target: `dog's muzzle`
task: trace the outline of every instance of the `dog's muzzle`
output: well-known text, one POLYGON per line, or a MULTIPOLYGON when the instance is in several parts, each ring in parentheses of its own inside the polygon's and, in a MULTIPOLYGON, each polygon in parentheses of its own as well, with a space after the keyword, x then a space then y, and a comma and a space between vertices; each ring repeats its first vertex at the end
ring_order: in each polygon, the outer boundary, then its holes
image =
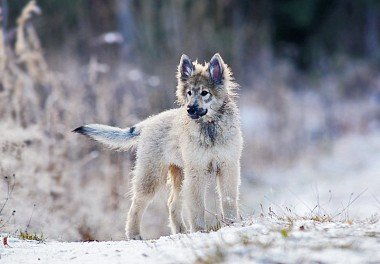
POLYGON ((203 116, 207 113, 207 109, 199 108, 197 105, 187 106, 187 111, 189 115, 192 119, 197 119, 203 116))

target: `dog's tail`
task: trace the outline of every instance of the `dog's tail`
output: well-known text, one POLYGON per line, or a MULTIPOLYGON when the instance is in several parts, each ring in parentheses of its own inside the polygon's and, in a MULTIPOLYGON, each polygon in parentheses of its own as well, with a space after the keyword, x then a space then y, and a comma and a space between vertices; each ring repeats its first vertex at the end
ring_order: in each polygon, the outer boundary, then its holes
POLYGON ((112 149, 116 150, 123 151, 127 150, 136 145, 138 137, 141 131, 141 126, 137 125, 129 128, 121 128, 98 124, 89 124, 76 128, 71 132, 79 133, 83 135, 87 136, 103 144, 112 149))

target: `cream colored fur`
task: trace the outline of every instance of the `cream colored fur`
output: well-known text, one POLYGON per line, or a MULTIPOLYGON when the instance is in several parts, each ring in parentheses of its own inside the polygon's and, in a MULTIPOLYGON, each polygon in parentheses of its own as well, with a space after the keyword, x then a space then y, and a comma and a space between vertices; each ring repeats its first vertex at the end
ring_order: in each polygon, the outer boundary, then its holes
POLYGON ((238 219, 238 207, 240 176, 240 159, 243 141, 240 128, 239 113, 234 98, 236 85, 233 81, 231 72, 217 53, 213 58, 223 72, 221 83, 217 84, 210 82, 210 63, 202 65, 192 61, 194 68, 183 76, 183 62, 189 58, 183 54, 179 67, 178 76, 177 97, 181 106, 150 117, 130 129, 124 129, 115 128, 115 132, 110 132, 107 126, 105 132, 95 129, 102 128, 97 125, 89 125, 79 128, 75 131, 86 135, 105 144, 109 147, 119 149, 128 148, 132 145, 136 147, 137 155, 135 167, 133 171, 132 204, 129 211, 126 226, 126 236, 130 239, 141 239, 140 225, 143 213, 159 188, 168 182, 171 188, 171 194, 168 202, 170 226, 173 234, 187 231, 194 232, 206 230, 205 215, 205 195, 207 183, 215 177, 224 221, 231 223, 238 219), (200 106, 208 110, 206 115, 196 119, 190 118, 186 106, 197 101, 200 106), (210 95, 200 96, 203 90, 209 91, 210 95), (188 95, 188 90, 192 90, 192 96, 188 95), (191 228, 186 230, 185 225, 191 228), (122 143, 123 141, 132 143, 122 143), (187 221, 187 225, 182 220, 187 221))

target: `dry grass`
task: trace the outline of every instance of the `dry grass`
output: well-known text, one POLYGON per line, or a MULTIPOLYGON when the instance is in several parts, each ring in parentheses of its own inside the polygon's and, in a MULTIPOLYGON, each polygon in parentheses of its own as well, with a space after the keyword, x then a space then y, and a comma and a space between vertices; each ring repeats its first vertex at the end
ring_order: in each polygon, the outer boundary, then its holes
POLYGON ((33 234, 26 232, 28 231, 23 232, 21 230, 18 237, 23 240, 32 240, 40 242, 43 242, 45 239, 43 235, 43 234, 38 235, 38 234, 33 233, 33 234))
MULTIPOLYGON (((66 75, 52 71, 45 60, 40 43, 32 22, 34 16, 41 13, 35 1, 31 1, 24 9, 17 21, 17 33, 14 45, 6 41, 0 30, 0 117, 2 121, 0 128, 2 135, 0 142, 0 176, 4 179, 16 173, 14 198, 9 200, 9 196, 0 197, 6 201, 7 205, 0 213, 1 225, 9 231, 24 228, 34 204, 39 215, 31 220, 31 228, 38 229, 59 224, 54 236, 66 239, 89 239, 84 230, 99 230, 99 225, 106 224, 91 217, 92 212, 107 212, 109 224, 122 235, 124 213, 128 202, 124 195, 128 189, 129 172, 130 163, 127 155, 105 152, 99 157, 97 148, 70 134, 71 129, 85 122, 93 122, 116 123, 121 126, 136 120, 135 116, 129 114, 128 108, 133 106, 130 95, 126 93, 120 94, 120 86, 130 83, 132 87, 137 85, 121 77, 110 87, 108 81, 101 76, 108 69, 94 59, 90 63, 83 72, 78 65, 67 65, 66 75), (12 223, 4 224, 13 210, 17 210, 12 223), (95 189, 99 198, 84 201, 82 197, 91 197, 95 189), (64 232, 70 225, 74 231, 64 232), (113 226, 115 217, 120 224, 113 226), (50 217, 53 211, 56 217, 50 217)), ((1 193, 7 194, 8 185, 5 181, 1 186, 1 193)), ((107 232, 92 234, 98 237, 105 237, 107 232)), ((129 92, 137 92, 133 88, 129 92)))

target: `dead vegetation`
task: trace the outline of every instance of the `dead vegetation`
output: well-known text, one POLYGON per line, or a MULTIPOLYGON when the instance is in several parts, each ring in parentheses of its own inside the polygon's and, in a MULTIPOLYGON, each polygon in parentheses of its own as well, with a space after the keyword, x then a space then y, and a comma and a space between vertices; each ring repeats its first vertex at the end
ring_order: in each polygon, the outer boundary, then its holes
POLYGON ((20 231, 18 237, 23 240, 32 240, 40 242, 43 242, 45 239, 42 233, 38 235, 39 234, 33 233, 29 233, 26 231, 20 231))
POLYGON ((5 175, 3 179, 5 183, 5 184, 7 187, 5 198, 2 204, 0 204, 0 230, 6 226, 10 221, 13 216, 14 216, 15 212, 14 209, 11 214, 12 215, 6 216, 4 213, 7 204, 11 198, 14 190, 15 184, 15 174, 13 174, 12 177, 6 176, 5 175))
MULTIPOLYGON (((114 100, 122 81, 118 82, 112 87, 108 87, 107 82, 100 77, 108 69, 93 58, 84 71, 79 66, 64 76, 50 68, 45 60, 41 44, 33 24, 33 18, 42 13, 35 1, 31 1, 25 7, 17 20, 15 43, 7 40, 7 29, 0 31, 0 117, 2 121, 0 128, 2 135, 0 142, 0 175, 5 181, 1 185, 1 197, 4 201, 0 214, 2 230, 24 229, 34 203, 41 214, 30 223, 32 230, 49 224, 51 212, 58 212, 54 221, 65 222, 65 226, 74 225, 74 232, 64 232, 59 227, 55 235, 66 239, 81 236, 90 227, 75 226, 90 217, 89 213, 77 210, 81 200, 76 193, 83 193, 88 198, 100 181, 105 183, 99 193, 98 202, 87 201, 87 207, 95 211, 112 210, 112 217, 122 218, 117 209, 123 204, 128 204, 124 196, 128 188, 128 155, 105 153, 100 158, 97 151, 84 142, 78 143, 75 137, 70 134, 72 128, 85 121, 92 121, 96 118, 106 123, 115 122, 122 126, 130 119, 134 119, 133 115, 128 115, 127 105, 131 106, 130 98, 126 93, 118 94, 118 101, 114 100), (15 197, 9 197, 7 177, 14 173, 21 176, 14 179, 15 197), (15 214, 11 225, 4 217, 15 214), (68 220, 66 216, 69 211, 73 215, 68 220), (101 98, 98 103, 94 98, 101 98)), ((113 227, 123 233, 122 220, 119 225, 113 227)), ((97 230, 95 221, 90 221, 93 229, 97 230)), ((31 237, 25 232, 22 237, 31 237)), ((81 239, 89 239, 87 235, 81 239)), ((69 70, 73 65, 67 65, 69 70)))
POLYGON ((216 246, 214 250, 202 257, 198 257, 194 263, 195 264, 205 264, 222 263, 224 262, 226 258, 226 254, 221 246, 216 246))

